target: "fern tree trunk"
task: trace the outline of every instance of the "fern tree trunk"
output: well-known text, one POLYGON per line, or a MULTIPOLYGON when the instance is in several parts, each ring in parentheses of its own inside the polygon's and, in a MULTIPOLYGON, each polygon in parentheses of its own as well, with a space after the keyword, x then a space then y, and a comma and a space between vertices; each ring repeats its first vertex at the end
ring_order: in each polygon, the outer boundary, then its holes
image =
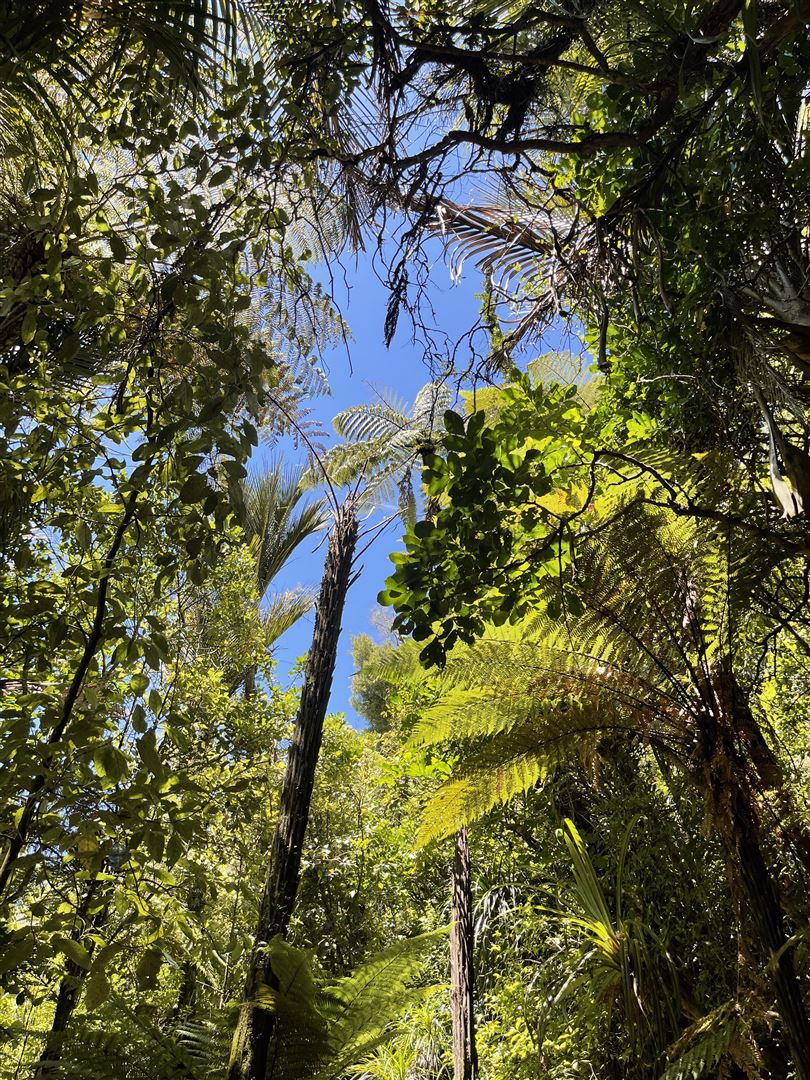
POLYGON ((795 1065, 797 1080, 810 1080, 810 1023, 794 965, 792 948, 785 948, 788 938, 783 910, 776 882, 766 863, 761 846, 759 821, 748 792, 737 785, 732 792, 728 792, 730 827, 725 838, 727 848, 732 850, 738 878, 748 903, 763 959, 773 966, 771 974, 778 1010, 784 1026, 787 1043, 795 1065))
POLYGON ((730 872, 748 906, 761 960, 769 966, 777 1006, 784 1028, 785 1039, 794 1062, 797 1080, 810 1080, 810 1022, 794 964, 792 948, 786 947, 789 937, 784 909, 777 883, 763 854, 760 815, 754 793, 762 784, 762 747, 752 746, 751 717, 745 697, 739 687, 721 676, 714 679, 715 707, 704 720, 706 779, 712 814, 726 850, 730 872))
POLYGON ((261 984, 273 986, 273 972, 264 955, 264 946, 276 935, 286 936, 299 884, 302 849, 308 821, 311 798, 336 660, 338 642, 358 532, 355 498, 349 497, 337 513, 328 548, 302 690, 282 788, 279 816, 275 831, 260 910, 256 937, 245 988, 245 998, 234 1037, 228 1080, 266 1080, 269 1049, 274 1026, 274 1016, 268 1009, 254 1007, 261 984))
POLYGON ((454 1080, 475 1080, 478 1070, 475 1031, 474 996, 474 928, 472 896, 471 862, 466 828, 462 826, 456 833, 452 875, 452 924, 450 942, 451 1008, 454 1080))

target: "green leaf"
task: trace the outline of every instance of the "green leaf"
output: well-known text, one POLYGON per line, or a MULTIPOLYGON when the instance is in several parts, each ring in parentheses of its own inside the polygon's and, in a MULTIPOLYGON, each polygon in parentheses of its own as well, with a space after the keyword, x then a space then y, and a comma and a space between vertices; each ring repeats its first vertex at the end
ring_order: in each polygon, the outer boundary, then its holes
POLYGON ((139 697, 143 695, 149 686, 149 677, 143 673, 135 673, 130 680, 129 687, 130 691, 134 696, 139 697))
POLYGON ((156 742, 156 734, 154 730, 150 730, 137 741, 137 750, 140 757, 143 762, 152 774, 158 778, 161 778, 163 774, 163 768, 156 742))
POLYGON ((447 410, 444 414, 444 422, 447 432, 452 435, 463 435, 465 432, 465 423, 463 418, 457 413, 452 410, 447 410))
POLYGON ((201 502, 211 494, 211 490, 202 474, 195 474, 187 479, 180 490, 179 497, 181 502, 188 504, 193 504, 201 502))
POLYGON ((27 310, 22 323, 20 333, 21 339, 24 344, 29 344, 33 339, 37 331, 38 319, 38 314, 36 308, 30 307, 27 310))
POLYGON ((94 764, 99 775, 116 782, 124 778, 128 772, 128 762, 125 754, 110 742, 105 742, 94 752, 94 764))
POLYGON ((15 940, 4 942, 0 957, 0 975, 4 975, 18 967, 31 957, 35 950, 36 944, 35 938, 30 933, 15 940))
POLYGON ((65 935, 59 934, 54 934, 51 939, 52 945, 60 952, 79 967, 85 970, 89 969, 91 960, 90 955, 85 947, 75 940, 65 935))
POLYGON ((231 166, 227 165, 218 169, 210 178, 208 182, 211 187, 217 187, 224 183, 231 177, 233 170, 231 166))
POLYGON ((92 1012, 107 1000, 109 996, 111 988, 108 978, 103 970, 97 970, 88 978, 84 998, 84 1005, 87 1012, 92 1012))
POLYGON ((147 949, 137 965, 136 972, 137 985, 142 989, 155 989, 157 982, 157 978, 163 962, 163 953, 159 948, 152 946, 147 949))

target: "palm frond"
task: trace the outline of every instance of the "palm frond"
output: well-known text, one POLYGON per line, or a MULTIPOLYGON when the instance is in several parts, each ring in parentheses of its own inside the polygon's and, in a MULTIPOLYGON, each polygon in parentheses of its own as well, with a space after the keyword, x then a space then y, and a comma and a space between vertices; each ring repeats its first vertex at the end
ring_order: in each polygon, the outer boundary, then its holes
POLYGON ((261 619, 268 648, 273 646, 282 635, 312 610, 316 599, 315 590, 291 590, 283 593, 271 595, 269 602, 261 611, 261 619))
POLYGON ((304 470, 299 468, 287 469, 277 462, 261 475, 246 480, 243 485, 243 511, 242 524, 248 539, 254 547, 256 555, 257 588, 260 598, 266 592, 272 581, 297 548, 306 540, 325 526, 327 519, 325 505, 321 499, 299 507, 304 491, 301 485, 304 470))

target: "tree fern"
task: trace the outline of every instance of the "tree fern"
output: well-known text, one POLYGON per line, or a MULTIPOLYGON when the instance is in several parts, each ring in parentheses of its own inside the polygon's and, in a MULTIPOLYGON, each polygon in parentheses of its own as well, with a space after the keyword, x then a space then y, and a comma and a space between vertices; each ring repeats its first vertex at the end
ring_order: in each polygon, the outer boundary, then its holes
POLYGON ((736 1019, 733 1015, 729 1016, 727 1007, 722 1008, 689 1029, 690 1039, 680 1038, 677 1045, 689 1045, 666 1068, 660 1075, 659 1080, 700 1080, 706 1076, 717 1076, 717 1067, 729 1049, 735 1033, 736 1019))
POLYGON ((413 988, 423 969, 426 956, 439 937, 430 934, 400 941, 361 965, 343 979, 319 989, 313 977, 309 955, 276 937, 268 946, 278 987, 264 987, 255 1007, 271 1009, 277 1017, 269 1059, 268 1080, 336 1080, 394 1034, 396 1018, 423 993, 413 988))
POLYGON ((725 673, 732 614, 770 567, 771 553, 729 551, 727 538, 664 509, 631 502, 619 519, 605 529, 583 533, 576 558, 585 608, 576 614, 551 610, 560 600, 559 584, 552 579, 536 593, 536 610, 519 624, 490 629, 472 645, 458 645, 450 652, 444 671, 426 681, 411 648, 382 660, 388 675, 421 687, 428 699, 419 711, 411 736, 416 745, 452 744, 459 759, 450 777, 429 799, 420 836, 423 842, 442 836, 537 784, 564 761, 595 753, 605 735, 642 740, 664 755, 683 761, 699 739, 701 709, 711 708, 725 673))
POLYGON ((442 382, 431 382, 420 389, 411 409, 391 396, 381 395, 379 401, 351 407, 338 414, 333 421, 336 432, 345 440, 330 450, 308 472, 308 483, 320 483, 325 473, 334 483, 345 484, 362 480, 366 501, 394 503, 407 518, 415 516, 415 496, 411 472, 420 461, 422 452, 433 448, 441 441, 444 431, 443 415, 451 402, 451 390, 442 382))

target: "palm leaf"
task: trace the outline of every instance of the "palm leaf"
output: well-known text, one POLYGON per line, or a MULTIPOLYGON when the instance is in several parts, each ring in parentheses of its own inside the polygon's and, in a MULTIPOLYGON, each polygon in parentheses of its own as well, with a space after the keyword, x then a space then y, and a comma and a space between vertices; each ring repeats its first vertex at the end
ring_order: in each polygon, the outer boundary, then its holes
POLYGON ((271 648, 281 636, 313 609, 317 594, 311 590, 295 590, 271 595, 269 602, 264 608, 261 615, 267 646, 271 648))
POLYGON ((260 596, 264 595, 274 578, 301 544, 325 526, 327 519, 324 502, 320 500, 298 506, 305 492, 302 487, 303 469, 286 469, 279 463, 275 463, 265 472, 244 482, 242 524, 249 542, 253 545, 256 555, 257 590, 260 596))

